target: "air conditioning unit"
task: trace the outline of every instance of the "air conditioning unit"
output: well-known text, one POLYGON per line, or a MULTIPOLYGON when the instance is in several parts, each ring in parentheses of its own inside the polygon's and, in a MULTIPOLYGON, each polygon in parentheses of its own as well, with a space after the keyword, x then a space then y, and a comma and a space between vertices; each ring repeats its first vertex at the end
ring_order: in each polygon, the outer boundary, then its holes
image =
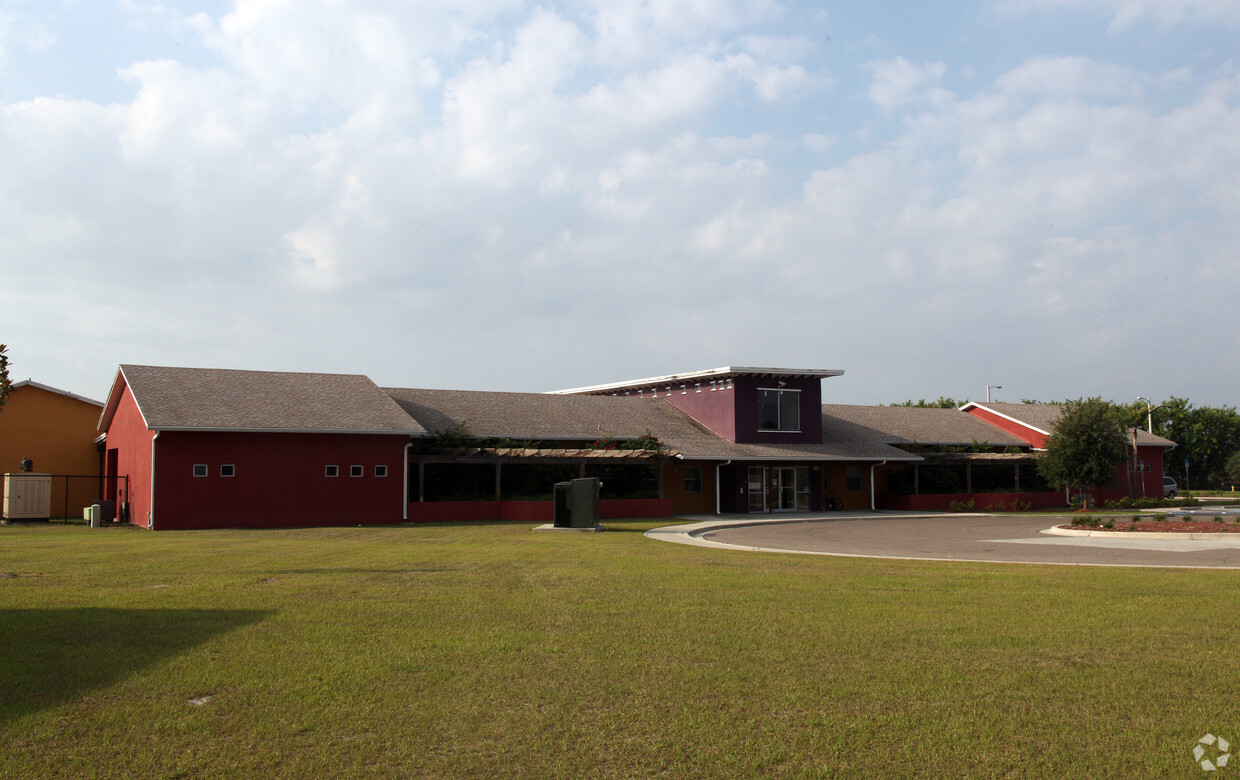
POLYGON ((46 520, 50 518, 52 474, 22 473, 5 473, 4 478, 4 491, 3 518, 7 520, 46 520))

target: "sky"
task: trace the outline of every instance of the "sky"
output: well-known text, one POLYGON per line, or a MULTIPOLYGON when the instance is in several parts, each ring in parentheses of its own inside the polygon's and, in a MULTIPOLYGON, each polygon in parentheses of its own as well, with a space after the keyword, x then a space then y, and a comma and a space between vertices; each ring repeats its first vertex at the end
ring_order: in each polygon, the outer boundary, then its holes
POLYGON ((730 365, 844 370, 823 383, 824 403, 878 404, 941 397, 996 401, 1186 397, 1199 406, 1236 406, 1240 325, 1240 3, 1230 0, 981 0, 977 2, 785 2, 781 0, 418 0, 0 0, 0 343, 8 344, 12 375, 102 400, 121 363, 365 374, 382 386, 542 392, 730 365))

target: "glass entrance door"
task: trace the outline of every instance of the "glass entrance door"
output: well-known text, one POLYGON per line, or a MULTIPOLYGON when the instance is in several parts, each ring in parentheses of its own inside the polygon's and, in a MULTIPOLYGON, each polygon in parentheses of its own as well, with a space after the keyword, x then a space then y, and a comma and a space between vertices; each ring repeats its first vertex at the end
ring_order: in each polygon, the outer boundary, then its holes
POLYGON ((809 511, 810 491, 809 468, 804 466, 750 466, 748 470, 748 505, 750 513, 772 511, 809 511))

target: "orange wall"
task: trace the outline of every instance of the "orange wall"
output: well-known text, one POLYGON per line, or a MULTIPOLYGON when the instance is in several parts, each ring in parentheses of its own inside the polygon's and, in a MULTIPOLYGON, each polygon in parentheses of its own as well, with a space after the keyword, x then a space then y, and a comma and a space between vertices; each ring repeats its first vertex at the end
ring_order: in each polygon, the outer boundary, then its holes
MULTIPOLYGON (((0 412, 0 472, 19 472, 22 458, 31 458, 34 472, 58 475, 100 475, 100 459, 94 440, 102 406, 32 385, 23 385, 12 390, 0 412)), ((57 516, 80 516, 82 507, 100 497, 98 480, 80 479, 69 480, 66 508, 66 480, 55 478, 52 487, 52 515, 57 516)))

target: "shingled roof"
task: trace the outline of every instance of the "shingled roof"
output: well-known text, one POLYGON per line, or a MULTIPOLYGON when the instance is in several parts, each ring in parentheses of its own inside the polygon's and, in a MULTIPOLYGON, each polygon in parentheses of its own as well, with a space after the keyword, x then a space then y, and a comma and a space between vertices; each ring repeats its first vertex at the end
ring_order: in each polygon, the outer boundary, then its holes
POLYGON ((121 365, 100 421, 100 430, 106 430, 127 385, 149 430, 173 430, 417 434, 426 432, 366 376, 352 375, 121 365))
POLYGON ((437 433, 462 424, 471 435, 494 438, 592 441, 606 437, 633 439, 649 432, 678 456, 685 459, 856 460, 915 460, 919 459, 872 438, 844 437, 817 444, 766 445, 733 443, 719 436, 665 400, 586 395, 385 388, 394 400, 428 431, 437 433))
POLYGON ((985 444, 995 446, 1028 446, 1027 442, 959 409, 950 408, 883 406, 823 405, 823 414, 827 424, 825 438, 837 438, 848 436, 891 444, 958 445, 985 444))

